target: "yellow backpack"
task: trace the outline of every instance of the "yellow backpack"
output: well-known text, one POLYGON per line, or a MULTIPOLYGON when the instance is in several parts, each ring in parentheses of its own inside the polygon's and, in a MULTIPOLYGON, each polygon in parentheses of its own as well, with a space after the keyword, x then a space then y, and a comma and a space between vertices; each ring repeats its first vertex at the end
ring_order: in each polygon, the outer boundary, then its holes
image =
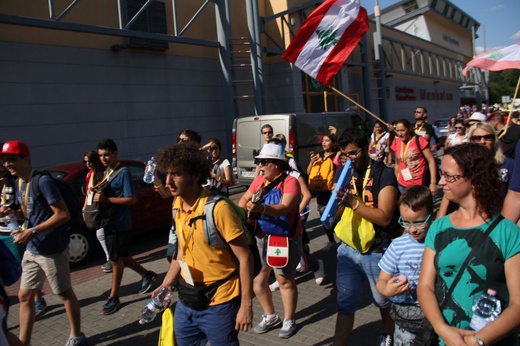
POLYGON ((309 177, 309 189, 315 191, 321 192, 332 191, 333 186, 334 182, 334 166, 333 162, 331 158, 320 158, 312 165, 309 177))

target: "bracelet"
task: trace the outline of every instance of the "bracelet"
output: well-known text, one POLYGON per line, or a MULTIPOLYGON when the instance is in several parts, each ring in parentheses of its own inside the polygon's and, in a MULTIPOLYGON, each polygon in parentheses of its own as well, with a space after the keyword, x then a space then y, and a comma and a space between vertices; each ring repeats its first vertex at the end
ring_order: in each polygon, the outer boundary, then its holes
POLYGON ((474 334, 473 335, 476 340, 478 345, 480 346, 484 346, 486 345, 484 341, 483 340, 479 338, 479 337, 476 333, 474 334))
POLYGON ((358 200, 355 201, 357 202, 356 205, 353 207, 350 208, 354 211, 359 207, 360 203, 360 201, 358 200))
POLYGON ((263 214, 266 212, 266 205, 263 205, 263 211, 260 213, 263 214))
POLYGON ((154 184, 154 188, 158 189, 159 188, 163 186, 163 185, 161 182, 160 184, 156 186, 154 184))

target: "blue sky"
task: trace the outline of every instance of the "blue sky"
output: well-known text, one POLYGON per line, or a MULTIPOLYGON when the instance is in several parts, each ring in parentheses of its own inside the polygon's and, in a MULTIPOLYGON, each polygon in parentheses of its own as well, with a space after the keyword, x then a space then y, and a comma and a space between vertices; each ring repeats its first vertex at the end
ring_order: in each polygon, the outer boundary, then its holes
MULTIPOLYGON (((520 41, 520 0, 451 0, 452 3, 480 23, 477 33, 479 37, 476 41, 476 48, 478 54, 484 52, 484 26, 486 39, 485 45, 487 51, 497 48, 511 45, 520 41)), ((361 5, 366 8, 369 14, 373 12, 375 0, 361 0, 361 5)), ((382 9, 398 2, 395 0, 379 0, 379 4, 382 9)))

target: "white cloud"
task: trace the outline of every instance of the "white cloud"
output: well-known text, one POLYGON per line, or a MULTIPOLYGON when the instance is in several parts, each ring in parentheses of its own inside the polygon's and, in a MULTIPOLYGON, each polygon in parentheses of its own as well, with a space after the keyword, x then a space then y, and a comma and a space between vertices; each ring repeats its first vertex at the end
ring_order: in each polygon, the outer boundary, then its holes
POLYGON ((520 41, 520 31, 517 32, 510 37, 510 39, 516 41, 520 41))
POLYGON ((500 5, 497 5, 491 8, 490 11, 494 11, 501 10, 507 8, 507 6, 502 4, 498 4, 500 5))
POLYGON ((478 55, 484 52, 484 47, 480 46, 476 46, 475 48, 475 52, 477 56, 478 55))

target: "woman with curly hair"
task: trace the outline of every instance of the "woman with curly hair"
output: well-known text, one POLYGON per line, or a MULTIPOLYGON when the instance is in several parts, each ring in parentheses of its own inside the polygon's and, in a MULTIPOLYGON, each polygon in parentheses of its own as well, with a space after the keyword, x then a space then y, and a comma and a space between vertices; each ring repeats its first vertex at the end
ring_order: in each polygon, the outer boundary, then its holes
POLYGON ((470 143, 463 145, 449 148, 442 159, 440 184, 446 197, 459 205, 459 209, 451 214, 437 220, 432 224, 426 237, 422 266, 418 287, 418 298, 425 315, 437 334, 441 345, 513 345, 516 334, 514 330, 520 326, 520 229, 508 219, 501 219, 491 233, 483 238, 483 234, 498 217, 502 218, 499 214, 501 202, 499 192, 500 188, 498 170, 491 151, 479 144, 470 143), (498 318, 477 331, 470 330, 470 321, 473 315, 472 308, 475 299, 489 289, 495 290, 497 298, 501 301, 502 311, 498 318), (446 295, 463 263, 477 244, 479 247, 472 254, 450 296, 446 295))
MULTIPOLYGON (((502 153, 502 149, 495 130, 489 123, 484 122, 480 122, 473 125, 468 132, 468 138, 469 142, 479 144, 484 146, 493 153, 495 163, 498 165, 499 177, 501 183, 500 196, 500 205, 502 205, 507 192, 508 187, 512 174, 514 162, 512 159, 508 158, 502 153)), ((444 196, 439 207, 438 217, 444 216, 454 211, 457 207, 456 203, 451 202, 444 196)))

